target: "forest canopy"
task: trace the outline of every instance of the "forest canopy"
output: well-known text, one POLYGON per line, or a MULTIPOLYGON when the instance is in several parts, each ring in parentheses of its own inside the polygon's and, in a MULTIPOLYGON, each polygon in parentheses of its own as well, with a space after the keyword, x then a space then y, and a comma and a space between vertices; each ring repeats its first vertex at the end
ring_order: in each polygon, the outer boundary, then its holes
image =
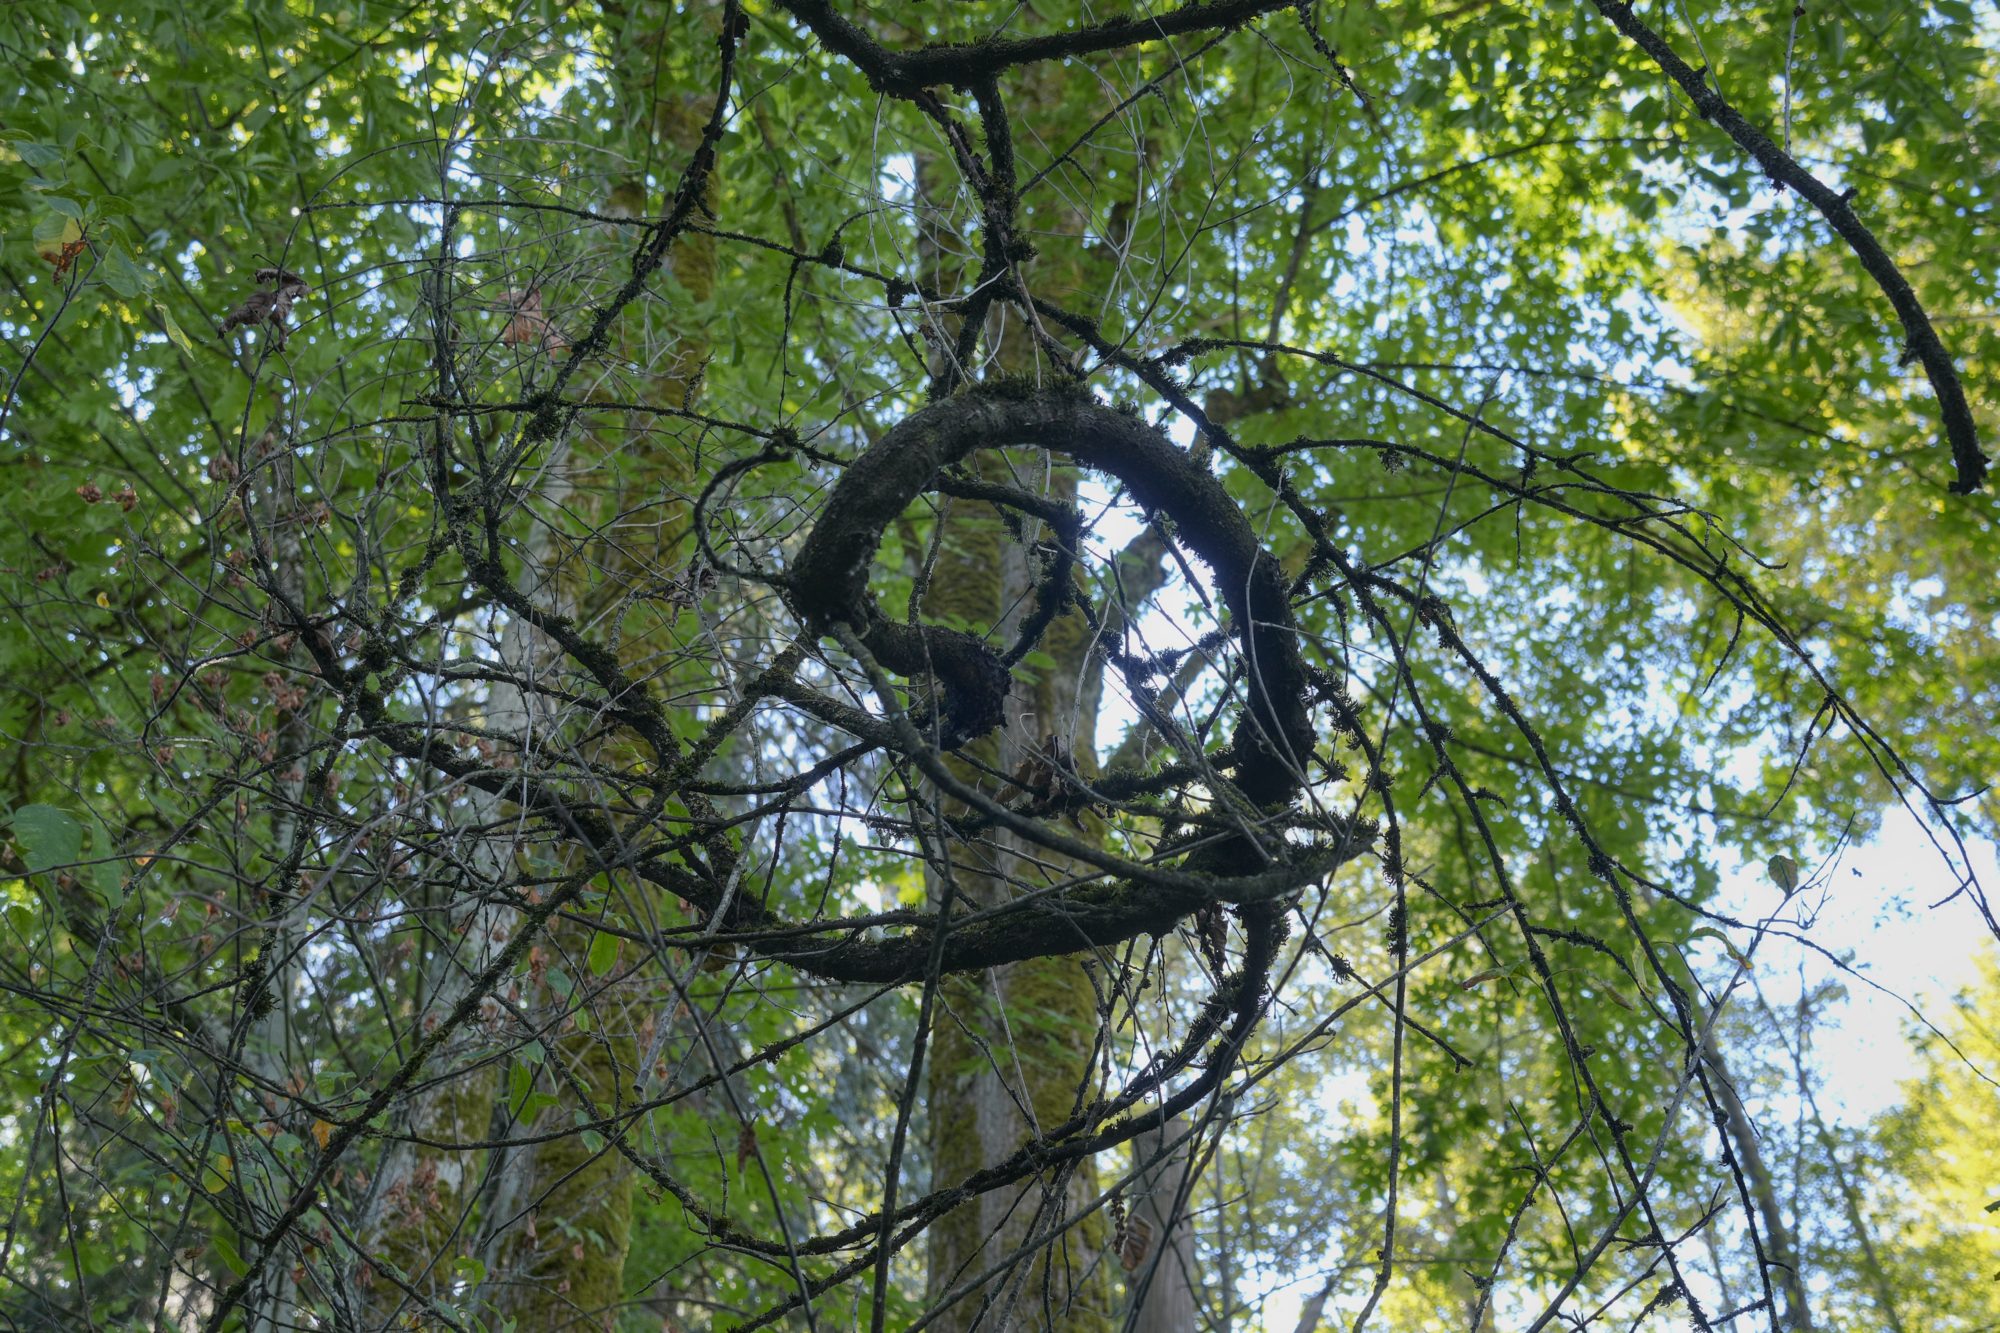
POLYGON ((2000 1327, 2000 929, 1981 875, 2000 836, 2000 510, 1988 472, 2000 365, 2000 10, 1959 0, 1701 4, 960 3, 143 0, 10 6, 0 26, 0 1162, 0 1318, 19 1329, 482 1330, 1965 1329, 2000 1327), (1864 998, 1898 1004, 1848 918, 1910 916, 1968 987, 1906 1008, 1912 1080, 1854 1112, 1847 1093, 1883 1078, 1816 1045, 1864 998), (1866 846, 1908 848, 1893 883, 1849 860, 1866 846))

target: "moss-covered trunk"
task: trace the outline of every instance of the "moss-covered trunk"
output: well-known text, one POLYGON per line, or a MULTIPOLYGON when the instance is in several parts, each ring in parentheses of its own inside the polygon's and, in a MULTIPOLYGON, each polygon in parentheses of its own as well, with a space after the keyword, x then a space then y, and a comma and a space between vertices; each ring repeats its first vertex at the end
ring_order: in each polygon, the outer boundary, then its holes
MULTIPOLYGON (((452 1048, 462 1065, 411 1098, 403 1120, 411 1134, 434 1141, 480 1142, 493 1133, 542 1140, 512 1151, 456 1153, 402 1146, 385 1155, 362 1231, 367 1260, 401 1280, 367 1282, 363 1303, 378 1323, 411 1306, 401 1282, 427 1297, 443 1297, 466 1273, 454 1262, 460 1254, 480 1260, 484 1285, 457 1296, 522 1330, 611 1326, 622 1301, 633 1214, 632 1171, 601 1133, 578 1129, 579 1118, 618 1112, 632 1103, 649 998, 628 978, 632 945, 600 976, 591 963, 595 928, 586 920, 562 917, 530 951, 530 974, 509 1001, 532 1031, 509 1031, 509 1045, 536 1039, 518 1055, 539 1107, 522 1123, 499 1098, 507 1061, 477 1059, 490 1036, 475 1028, 452 1048)), ((648 419, 628 436, 608 424, 557 444, 550 516, 569 511, 594 529, 643 494, 651 522, 565 552, 551 549, 550 523, 535 524, 520 585, 539 601, 591 620, 608 619, 622 626, 621 655, 638 679, 648 676, 643 659, 674 633, 679 611, 633 600, 633 590, 683 571, 687 556, 687 509, 672 500, 685 492, 692 475, 689 457, 648 419), (590 485, 569 486, 571 474, 590 477, 590 485)), ((707 11, 667 22, 606 2, 607 51, 623 54, 612 73, 632 146, 623 156, 655 174, 615 180, 607 191, 607 211, 638 217, 692 149, 704 111, 673 90, 684 70, 657 56, 678 30, 714 19, 707 11)), ((477 903, 453 916, 426 986, 431 1008, 449 1009, 461 985, 512 932, 512 911, 477 903)), ((677 341, 665 358, 636 345, 631 360, 658 367, 644 385, 649 402, 685 407, 707 355, 703 338, 676 327, 677 341)), ((697 311, 711 300, 717 272, 712 238, 681 237, 668 261, 672 276, 697 311)), ((584 734, 592 728, 547 716, 509 686, 496 687, 484 721, 496 731, 584 734)), ((552 654, 535 632, 510 622, 499 653, 529 680, 546 674, 552 654)), ((587 746, 582 758, 613 770, 650 759, 615 734, 587 746)), ((497 879, 511 872, 515 849, 504 838, 483 840, 474 861, 497 879)), ((617 916, 618 894, 607 884, 579 906, 617 916)), ((504 826, 498 801, 474 801, 488 827, 504 826)))
MULTIPOLYGON (((927 1091, 934 1183, 952 1182, 1006 1156, 1042 1129, 1066 1121, 1094 1096, 1098 998, 1085 964, 1078 956, 1034 960, 950 979, 941 986, 927 1091)), ((1032 1257, 958 1301, 938 1327, 1090 1330, 1111 1326, 1113 1294, 1106 1258, 1107 1226, 1101 1213, 1069 1226, 1071 1214, 1098 1194, 1095 1165, 1087 1161, 1068 1172, 1036 1176, 1019 1189, 990 1192, 946 1217, 932 1229, 929 1287, 937 1301, 1010 1255, 1030 1250, 1032 1257)), ((1095 702, 1079 698, 1088 631, 1074 611, 1054 623, 1043 646, 1050 660, 1039 672, 1018 672, 1004 732, 981 743, 972 759, 1008 774, 1054 750, 1094 767, 1095 702)), ((1029 586, 1026 554, 992 516, 955 517, 932 584, 928 612, 993 625, 1029 586)), ((1007 839, 951 849, 956 892, 972 904, 984 904, 1064 878, 1071 869, 1041 852, 1028 859, 1007 839)), ((961 777, 994 789, 994 780, 961 763, 961 777)), ((1057 489, 1073 489, 1073 477, 1057 476, 1057 489)))
MULTIPOLYGON (((482 1142, 488 1138, 505 1061, 494 1057, 507 1040, 498 999, 489 1006, 487 1022, 468 1025, 438 1052, 428 1076, 402 1105, 392 1124, 403 1137, 391 1143, 377 1163, 357 1230, 362 1250, 354 1298, 369 1327, 390 1326, 404 1314, 418 1315, 422 1302, 449 1299, 466 1274, 457 1261, 475 1256, 474 1208, 495 1159, 479 1148, 456 1150, 429 1145, 482 1142)), ((502 797, 474 789, 464 795, 474 826, 494 831, 472 843, 465 864, 473 881, 462 886, 431 944, 411 1025, 420 1030, 457 1007, 471 980, 487 968, 515 930, 516 913, 496 891, 510 886, 519 867, 519 832, 502 797)), ((491 686, 479 720, 486 729, 533 743, 560 725, 554 710, 533 694, 507 681, 491 686)), ((524 621, 513 618, 500 629, 495 657, 523 681, 541 678, 554 660, 553 645, 524 621)), ((518 586, 538 602, 559 605, 560 590, 550 573, 551 543, 548 526, 535 524, 523 546, 518 586)), ((557 508, 569 499, 567 449, 552 459, 543 496, 557 508)))
MULTIPOLYGON (((632 1234, 634 1170, 602 1132, 550 1136, 516 1157, 496 1211, 524 1216, 497 1248, 493 1305, 521 1330, 613 1326, 625 1292, 624 1269, 632 1234)), ((674 661, 693 611, 639 593, 681 581, 692 555, 689 496, 696 479, 693 457, 674 434, 646 418, 591 439, 605 485, 576 506, 603 535, 589 543, 565 573, 571 596, 586 622, 610 626, 621 662, 632 676, 675 695, 713 682, 687 679, 656 680, 658 663, 674 661)), ((641 1031, 651 1030, 670 999, 647 993, 630 978, 632 944, 608 967, 591 953, 598 934, 588 920, 568 919, 551 929, 547 957, 574 989, 544 997, 559 1035, 545 1043, 549 1061, 537 1085, 554 1099, 541 1112, 540 1128, 560 1131, 597 1116, 620 1116, 641 1093, 641 1031)), ((625 107, 636 108, 650 150, 633 157, 677 168, 694 149, 707 105, 677 93, 662 47, 717 19, 712 5, 662 27, 607 3, 622 56, 614 77, 625 107)), ((691 407, 709 351, 703 325, 717 280, 715 242, 703 234, 678 238, 667 267, 690 305, 669 332, 674 344, 663 357, 651 346, 633 348, 633 363, 659 367, 645 382, 645 401, 666 408, 691 407)), ((668 761, 616 732, 584 747, 585 760, 610 773, 668 761)), ((649 215, 656 189, 633 177, 611 190, 610 210, 630 216, 649 215)), ((610 927, 643 928, 614 884, 590 904, 610 927)), ((720 183, 710 174, 704 203, 713 212, 720 183)))
MULTIPOLYGON (((940 988, 927 1090, 933 1185, 947 1185, 1010 1154, 1034 1135, 1073 1116, 1100 1093, 1100 998, 1087 953, 1018 963, 948 980, 940 988)), ((928 1291, 931 1302, 955 1298, 937 1328, 1108 1330, 1118 1318, 1109 1218, 1102 1209, 1076 1218, 1100 1194, 1097 1162, 1087 1159, 1064 1172, 1034 1176, 1020 1187, 985 1194, 943 1218, 930 1232, 928 1291)), ((1016 669, 1003 732, 980 743, 957 770, 961 780, 1003 796, 1006 783, 991 776, 1072 764, 1087 777, 1098 770, 1095 742, 1102 681, 1091 654, 1091 629, 1071 608, 1051 622, 1036 652, 1016 669)), ((1038 573, 1030 532, 1010 533, 992 508, 961 502, 952 510, 924 611, 995 630, 995 641, 1006 643, 1030 603, 1038 573)), ((1088 872, 1006 835, 951 849, 956 892, 976 907, 1088 872)), ((1017 274, 1029 287, 1063 295, 1101 290, 1105 256, 1085 246, 1086 218, 1052 196, 1045 205, 1023 200, 1020 234, 1069 238, 1020 263, 1017 274)), ((1076 87, 1071 74, 1046 66, 1025 72, 1004 93, 1018 141, 1045 117, 1059 116, 1076 87)), ((1044 362, 1016 312, 989 321, 990 373, 1043 378, 1062 372, 1044 362)), ((975 461, 990 479, 1014 486, 1038 477, 1053 499, 1075 500, 1077 473, 1036 454, 1004 459, 988 453, 975 461)), ((919 191, 934 199, 949 198, 950 183, 925 179, 943 173, 919 159, 919 191)), ((928 275, 945 291, 954 285, 934 266, 928 275)))

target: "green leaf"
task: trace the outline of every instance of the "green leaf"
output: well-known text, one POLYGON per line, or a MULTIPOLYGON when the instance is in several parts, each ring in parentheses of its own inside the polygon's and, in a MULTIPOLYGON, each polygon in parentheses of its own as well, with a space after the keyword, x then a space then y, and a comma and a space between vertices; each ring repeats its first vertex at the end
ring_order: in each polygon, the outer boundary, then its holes
POLYGON ((156 307, 161 317, 164 331, 170 340, 185 352, 191 355, 196 352, 196 347, 182 329, 164 304, 156 302, 156 307))
POLYGON ((8 904, 5 909, 6 918, 10 927, 24 940, 31 940, 38 935, 36 928, 40 918, 36 911, 26 903, 13 902, 8 904))
POLYGON ((1703 926, 1690 932, 1689 941, 1699 937, 1710 937, 1719 942, 1725 951, 1733 960, 1746 969, 1752 967, 1748 955, 1742 954, 1723 932, 1713 927, 1703 926))
POLYGON ((601 977, 610 972, 616 965, 619 955, 621 940, 615 935, 600 931, 594 933, 587 957, 587 964, 591 975, 601 977))
POLYGON ((1642 946, 1635 943, 1631 948, 1628 957, 1631 972, 1642 998, 1650 1000, 1652 993, 1649 987, 1645 952, 1642 946))
POLYGON ((226 1267, 234 1274, 240 1277, 248 1272, 248 1266, 226 1234, 218 1230, 210 1232, 209 1242, 226 1267))
POLYGON ((508 1106, 511 1114, 519 1116, 532 1090, 533 1075, 527 1066, 517 1062, 511 1068, 509 1078, 508 1106))
POLYGON ((91 879, 109 907, 114 910, 123 905, 127 890, 122 861, 115 859, 116 844, 104 822, 93 814, 91 821, 92 833, 92 852, 96 862, 90 869, 91 879))
POLYGON ((31 142, 14 141, 9 145, 23 162, 38 171, 58 165, 63 161, 63 153, 59 148, 53 145, 31 142))
POLYGON ((138 299, 152 288, 152 276, 135 264, 122 248, 113 247, 109 252, 99 272, 118 295, 128 300, 138 299))
POLYGON ((1796 890, 1799 883, 1797 862, 1791 857, 1781 854, 1771 856, 1767 863, 1767 872, 1780 889, 1789 894, 1796 890))
POLYGON ((80 858, 84 828, 81 823, 64 811, 53 806, 36 804, 20 807, 12 816, 15 839, 21 848, 23 860, 31 873, 44 871, 56 866, 72 864, 80 858))
POLYGON ((52 261, 63 248, 81 239, 83 232, 79 220, 58 209, 39 218, 33 230, 33 238, 37 249, 44 259, 52 261))

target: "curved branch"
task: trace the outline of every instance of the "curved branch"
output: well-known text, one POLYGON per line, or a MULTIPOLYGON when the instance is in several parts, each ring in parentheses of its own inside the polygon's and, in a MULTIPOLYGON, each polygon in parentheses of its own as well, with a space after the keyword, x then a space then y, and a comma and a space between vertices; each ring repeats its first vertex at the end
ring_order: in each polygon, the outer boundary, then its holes
POLYGON ((1123 17, 1069 31, 1019 38, 989 38, 970 44, 932 44, 904 54, 887 50, 853 22, 841 16, 827 0, 780 0, 783 7, 815 35, 827 49, 853 63, 879 91, 907 99, 933 86, 970 87, 1017 66, 1123 48, 1195 32, 1233 28, 1290 6, 1294 0, 1211 0, 1207 3, 1191 3, 1159 15, 1123 17))
POLYGON ((975 388, 924 408, 893 428, 848 467, 829 498, 822 517, 799 551, 783 592, 792 609, 814 632, 827 633, 843 621, 857 627, 862 641, 882 665, 907 678, 935 673, 944 688, 944 713, 959 742, 998 725, 1009 677, 998 656, 977 637, 959 631, 894 623, 879 612, 865 584, 885 529, 945 468, 980 448, 1029 445, 1067 454, 1083 466, 1118 477, 1140 505, 1172 517, 1180 537, 1212 570, 1249 662, 1249 708, 1234 737, 1239 787, 1259 805, 1288 801, 1297 793, 1302 762, 1314 740, 1305 700, 1306 673, 1283 573, 1276 560, 1261 549, 1247 519, 1219 482, 1182 450, 1140 419, 1098 404, 1083 389, 1059 388, 1026 391, 1004 386, 975 388))
POLYGON ((1938 401, 1956 472, 1951 492, 1968 495, 1983 487, 1989 461, 1979 447, 1976 426, 1952 361, 1915 293, 1899 268, 1851 207, 1848 194, 1834 192, 1752 124, 1708 82, 1706 68, 1690 68, 1661 36, 1645 24, 1623 0, 1592 0, 1596 8, 1682 88, 1702 116, 1720 128, 1755 159, 1773 181, 1792 188, 1814 205, 1847 244, 1894 307, 1906 334, 1906 356, 1921 361, 1938 401))

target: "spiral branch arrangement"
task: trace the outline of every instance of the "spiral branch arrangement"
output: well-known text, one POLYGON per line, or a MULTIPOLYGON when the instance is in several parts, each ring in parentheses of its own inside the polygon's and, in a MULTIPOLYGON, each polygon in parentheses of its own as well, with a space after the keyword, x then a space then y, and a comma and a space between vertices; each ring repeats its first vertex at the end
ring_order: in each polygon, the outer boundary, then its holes
MULTIPOLYGON (((311 424, 344 389, 266 383, 268 357, 311 339, 313 286, 284 268, 288 320, 230 322, 289 336, 234 367, 283 411, 208 465, 221 581, 183 611, 137 755, 190 797, 156 837, 92 833, 93 853, 131 865, 100 905, 71 874, 58 901, 77 967, 19 988, 58 1020, 27 1160, 76 1122, 141 1143, 148 1170, 195 1182, 235 1246, 219 1268, 168 1242, 158 1284, 209 1329, 277 1326, 310 1307, 340 1327, 461 1326, 524 1289, 567 1291, 538 1256, 566 1183, 590 1180, 609 1249, 633 1180, 695 1236, 689 1268, 720 1254, 758 1274, 743 1329, 807 1319, 838 1293, 885 1326, 892 1259, 992 1200, 1036 1214, 1010 1252, 931 1277, 924 1319, 1010 1320, 1028 1271, 1115 1213, 1125 1282, 1135 1311, 1167 1238, 1133 1238, 1125 1194, 1163 1159, 1192 1160, 1300 1063, 1348 1040, 1379 1053, 1385 1188, 1367 1200, 1365 1325, 1398 1271, 1410 1043, 1459 1072, 1530 1057, 1563 1131, 1509 1177, 1505 1236, 1471 1268, 1475 1330, 1514 1261, 1535 1263, 1536 1328, 1556 1319, 1608 1250, 1707 1328, 1685 1244, 1733 1202, 1755 1263, 1755 1303, 1776 1325, 1787 1241, 1767 1224, 1713 1030, 1773 922, 1733 917, 1622 854, 1593 822, 1574 759, 1547 738, 1532 673, 1483 632, 1479 599, 1441 591, 1454 539, 1492 521, 1542 521, 1663 569, 1735 620, 1717 675, 1747 633, 1822 698, 1798 761, 1838 723, 1899 797, 1945 809, 1763 588, 1765 570, 1694 505, 1632 486, 1522 427, 1322 346, 1243 336, 1155 302, 1115 334, 1040 276, 1047 190, 1096 133, 1245 30, 1292 9, 1330 105, 1379 134, 1378 112, 1301 2, 1216 0, 1063 29, 900 47, 821 0, 748 16, 731 0, 705 13, 704 92, 676 102, 641 80, 645 128, 681 163, 653 213, 462 185, 442 166, 412 276, 399 401, 350 429, 387 461, 371 490, 322 472, 311 424), (748 233, 717 212, 718 181, 771 143, 745 69, 837 70, 922 129, 962 221, 962 252, 906 266, 845 248, 881 201, 870 198, 824 246, 748 233), (953 1007, 981 983, 1063 961, 1091 1020, 1059 1031, 1080 1072, 971 1168, 905 1163, 930 1045, 973 1022, 953 1007), (716 253, 783 267, 777 388, 703 400, 712 349, 661 313, 718 299, 716 253), (758 1139, 752 1084, 819 1050, 855 1121, 802 1133, 849 1178, 800 1209, 758 1139), (1187 43, 1024 182, 1017 108, 1064 67, 1187 43), (790 403, 791 383, 837 367, 826 347, 803 375, 786 360, 809 327, 795 294, 819 277, 882 295, 862 316, 902 380, 790 403), (1080 623, 1076 676, 1121 688, 1141 740, 1100 770, 1094 740, 1028 724, 1022 699, 1080 623), (1393 554, 1362 555, 1326 478, 1361 459, 1431 486, 1424 536, 1393 554), (984 624, 933 614, 924 593, 941 553, 979 522, 1001 524, 1019 603, 984 624), (1430 424, 1403 437, 1314 433, 1262 444, 1243 418, 1298 403, 1366 391, 1430 424), (179 1076, 102 1099, 153 1117, 143 1133, 64 1090, 105 1030, 109 1049, 170 1052, 179 1076), (1533 1020, 1534 1057, 1473 1048, 1453 1026, 1491 987, 1533 1020), (153 726, 192 708, 227 763, 183 781, 153 726), (1175 650, 1148 650, 1139 607, 1173 579, 1190 606, 1175 650), (1706 990, 1681 947, 1688 932, 1731 932, 1729 980, 1706 990), (231 710, 222 667, 263 670, 273 728, 231 710), (1691 1206, 1659 1183, 1667 1146, 1725 1182, 1691 1206), (549 1145, 585 1145, 537 1200, 508 1192, 549 1145), (1599 1055, 1583 976, 1619 1006, 1620 1061, 1599 1055), (1569 1252, 1522 1260, 1524 1217, 1559 1212, 1569 1252), (1588 1236, 1573 1230, 1557 1181, 1572 1170, 1601 1192, 1588 1236), (1360 924, 1382 935, 1386 965, 1372 979, 1333 943, 1360 924), (1469 958, 1442 1018, 1411 1001, 1453 954, 1469 958), (1142 532, 1116 557, 1093 548, 1108 508, 1142 532), (1582 887, 1538 895, 1535 861, 1581 867, 1582 887), (1515 806, 1549 812, 1550 840, 1501 827, 1515 806), (172 923, 201 894, 229 929, 172 923), (483 265, 507 268, 502 297, 473 302, 483 265), (563 261, 527 272, 533 226, 563 261), (1386 1015, 1386 1036, 1350 1035, 1363 1005, 1386 1015), (660 1126, 736 1143, 697 1155, 660 1126), (1122 585, 1133 551, 1153 563, 1139 594, 1122 585), (575 308, 543 296, 583 272, 575 308), (252 855, 219 826, 262 829, 252 855), (1075 480, 1111 498, 1089 517, 1075 480), (1683 1142, 1682 1106, 1707 1114, 1683 1142)), ((1909 285, 1854 211, 1772 144, 1620 3, 1597 8, 1763 168, 1814 203, 1890 301, 1940 404, 1959 491, 1979 486, 1986 466, 1952 362, 1909 285)), ((1309 191, 1280 314, 1308 244, 1309 191)), ((135 545, 166 587, 185 571, 135 545)))

